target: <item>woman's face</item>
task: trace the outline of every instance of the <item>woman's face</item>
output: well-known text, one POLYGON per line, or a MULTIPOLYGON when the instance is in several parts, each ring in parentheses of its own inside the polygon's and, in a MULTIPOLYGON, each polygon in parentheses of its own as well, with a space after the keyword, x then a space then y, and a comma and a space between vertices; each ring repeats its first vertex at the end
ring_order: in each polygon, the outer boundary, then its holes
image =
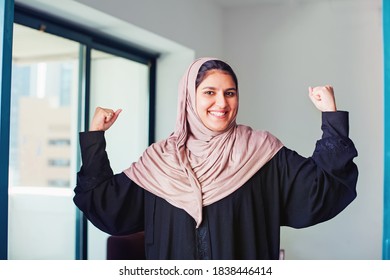
POLYGON ((205 79, 201 82, 196 90, 196 108, 198 115, 205 126, 211 130, 217 132, 221 132, 225 130, 234 119, 236 117, 238 109, 238 91, 235 83, 232 77, 227 73, 217 70, 210 70, 206 75, 205 79))

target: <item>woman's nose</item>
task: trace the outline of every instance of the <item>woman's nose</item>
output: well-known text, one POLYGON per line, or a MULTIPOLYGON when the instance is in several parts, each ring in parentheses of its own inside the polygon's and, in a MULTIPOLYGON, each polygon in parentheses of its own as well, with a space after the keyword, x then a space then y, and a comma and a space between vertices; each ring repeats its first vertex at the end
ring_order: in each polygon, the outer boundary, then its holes
POLYGON ((226 98, 223 92, 218 92, 216 95, 216 102, 215 100, 216 105, 217 105, 222 108, 224 108, 225 107, 227 102, 226 103, 226 98))

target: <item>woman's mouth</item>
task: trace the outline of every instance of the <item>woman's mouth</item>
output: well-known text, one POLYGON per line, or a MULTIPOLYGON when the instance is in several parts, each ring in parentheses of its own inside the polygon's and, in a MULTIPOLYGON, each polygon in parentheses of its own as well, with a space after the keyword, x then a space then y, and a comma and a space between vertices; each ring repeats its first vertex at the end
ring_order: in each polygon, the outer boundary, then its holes
POLYGON ((216 117, 221 118, 219 117, 224 117, 227 113, 227 111, 209 111, 209 114, 216 117))

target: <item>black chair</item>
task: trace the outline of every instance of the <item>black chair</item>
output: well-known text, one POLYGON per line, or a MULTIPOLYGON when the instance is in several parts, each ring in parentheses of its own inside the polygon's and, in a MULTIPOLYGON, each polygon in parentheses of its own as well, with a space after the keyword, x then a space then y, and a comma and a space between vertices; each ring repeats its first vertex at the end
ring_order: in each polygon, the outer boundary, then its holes
POLYGON ((107 240, 107 260, 142 260, 146 259, 145 253, 144 240, 144 231, 124 236, 109 236, 107 240))

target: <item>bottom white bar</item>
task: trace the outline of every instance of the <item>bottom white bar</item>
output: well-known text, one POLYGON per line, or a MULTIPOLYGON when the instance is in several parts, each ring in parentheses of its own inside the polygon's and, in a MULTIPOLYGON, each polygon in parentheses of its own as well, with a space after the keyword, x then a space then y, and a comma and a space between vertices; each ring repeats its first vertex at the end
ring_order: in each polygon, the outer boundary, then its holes
POLYGON ((90 260, 86 261, 30 260, 5 260, 0 262, 0 279, 14 280, 35 279, 43 280, 64 279, 124 280, 129 279, 195 279, 199 280, 238 279, 294 279, 307 280, 318 279, 352 279, 357 276, 361 279, 389 279, 390 271, 390 261, 380 260, 326 260, 320 261, 316 260, 298 261, 291 260, 279 261, 161 261, 109 261, 105 260, 97 261, 90 260))

